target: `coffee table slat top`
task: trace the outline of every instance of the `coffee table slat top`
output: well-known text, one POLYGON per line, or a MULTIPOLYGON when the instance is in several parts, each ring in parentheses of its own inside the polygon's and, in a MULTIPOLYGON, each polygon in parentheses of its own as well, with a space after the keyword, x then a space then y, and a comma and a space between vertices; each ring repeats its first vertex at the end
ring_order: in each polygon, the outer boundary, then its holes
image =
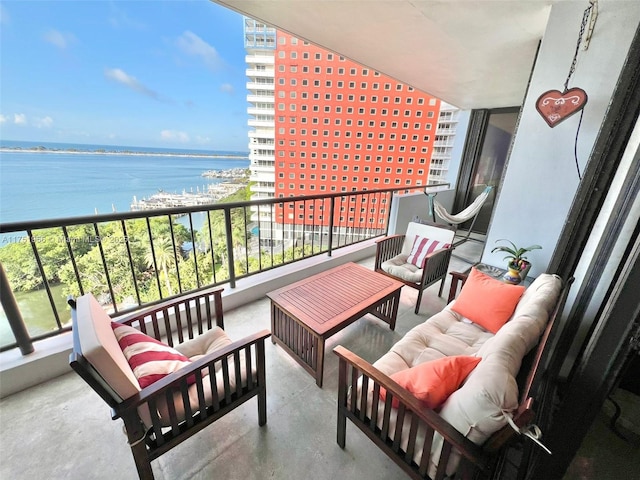
POLYGON ((354 263, 347 263, 266 294, 270 299, 317 333, 322 335, 352 316, 362 311, 364 305, 371 305, 374 298, 381 299, 399 289, 402 283, 354 263))

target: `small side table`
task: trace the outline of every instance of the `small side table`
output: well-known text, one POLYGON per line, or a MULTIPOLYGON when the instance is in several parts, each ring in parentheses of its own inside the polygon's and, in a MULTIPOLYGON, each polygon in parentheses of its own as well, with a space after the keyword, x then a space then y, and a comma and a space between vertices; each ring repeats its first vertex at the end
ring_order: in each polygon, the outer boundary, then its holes
MULTIPOLYGON (((463 272, 459 272, 453 271, 449 273, 452 277, 447 303, 450 303, 457 296, 458 290, 458 286, 462 287, 467 279, 472 267, 470 267, 463 272)), ((479 271, 499 280, 502 280, 502 277, 507 270, 479 263, 474 265, 479 271)), ((526 277, 524 281, 519 284, 528 287, 533 282, 534 278, 530 277, 526 277)))

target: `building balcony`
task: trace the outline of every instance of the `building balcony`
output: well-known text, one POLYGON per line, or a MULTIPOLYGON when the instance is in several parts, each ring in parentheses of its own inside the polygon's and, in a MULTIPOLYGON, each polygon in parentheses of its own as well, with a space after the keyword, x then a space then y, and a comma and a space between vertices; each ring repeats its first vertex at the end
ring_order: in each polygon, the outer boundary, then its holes
POLYGON ((258 65, 262 64, 267 65, 275 65, 275 60, 273 54, 269 55, 263 55, 255 54, 253 55, 249 55, 245 56, 245 62, 249 65, 258 65))
MULTIPOLYGON (((374 480, 406 480, 406 474, 387 457, 376 452, 376 447, 362 434, 351 428, 348 433, 348 448, 344 451, 336 444, 336 412, 338 361, 331 349, 340 344, 367 359, 377 359, 408 330, 442 308, 446 299, 437 296, 438 286, 434 285, 425 292, 421 314, 413 314, 417 291, 403 287, 395 332, 374 316, 367 315, 329 339, 326 344, 324 387, 318 389, 313 378, 296 363, 282 348, 266 341, 267 425, 259 428, 255 400, 246 403, 152 463, 156 480, 190 480, 194 478, 223 478, 229 480, 307 478, 321 479, 342 478, 368 478, 374 480)), ((119 420, 111 421, 109 407, 74 372, 69 372, 36 386, 0 400, 4 428, 0 432, 3 460, 0 464, 0 477, 8 479, 46 478, 137 479, 134 462, 119 420), (32 460, 36 451, 38 460, 32 460)), ((314 258, 295 268, 283 267, 265 274, 263 279, 240 281, 237 286, 238 293, 223 291, 225 329, 233 340, 263 329, 270 329, 270 303, 265 293, 314 272, 354 260, 368 268, 373 266, 372 248, 369 244, 347 254, 336 253, 333 257, 314 258)), ((451 268, 466 268, 466 264, 454 261, 451 268)))
POLYGON ((247 95, 247 102, 255 104, 257 103, 268 102, 273 103, 275 99, 275 97, 273 93, 267 94, 260 94, 262 95, 254 94, 251 93, 247 95))
POLYGON ((249 107, 246 112, 250 115, 271 115, 271 116, 275 115, 275 108, 273 107, 269 108, 257 107, 249 107))
POLYGON ((248 125, 249 127, 260 128, 275 127, 275 120, 267 120, 249 119, 248 121, 248 125))

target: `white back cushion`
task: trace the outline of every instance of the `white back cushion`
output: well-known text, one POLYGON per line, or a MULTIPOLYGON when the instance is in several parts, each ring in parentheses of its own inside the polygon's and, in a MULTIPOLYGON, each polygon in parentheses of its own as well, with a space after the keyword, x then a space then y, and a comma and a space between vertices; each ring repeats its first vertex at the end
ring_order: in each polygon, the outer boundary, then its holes
POLYGON ((409 222, 402 250, 402 254, 409 255, 411 251, 416 236, 424 237, 444 243, 452 244, 455 233, 454 231, 449 229, 440 227, 413 222, 409 222))
POLYGON ((140 391, 138 383, 117 341, 111 326, 111 319, 94 297, 90 293, 77 298, 77 327, 82 353, 109 385, 124 399, 131 397, 140 391))

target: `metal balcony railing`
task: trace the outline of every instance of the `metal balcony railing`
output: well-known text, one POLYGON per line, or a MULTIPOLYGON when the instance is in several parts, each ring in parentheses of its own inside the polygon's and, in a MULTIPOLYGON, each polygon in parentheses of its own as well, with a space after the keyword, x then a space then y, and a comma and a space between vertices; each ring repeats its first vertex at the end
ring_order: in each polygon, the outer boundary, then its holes
POLYGON ((424 189, 420 184, 398 188, 347 192, 343 193, 168 208, 101 215, 0 224, 4 247, 0 248, 0 294, 3 308, 15 340, 1 342, 0 351, 19 347, 24 354, 31 353, 33 341, 51 337, 70 330, 70 315, 63 300, 68 295, 80 295, 91 292, 113 316, 214 285, 227 284, 234 289, 237 280, 312 256, 325 253, 330 256, 333 250, 386 234, 393 193, 424 189), (45 293, 51 318, 48 326, 38 328, 32 325, 32 318, 24 318, 13 294, 26 295, 30 292, 45 293))

